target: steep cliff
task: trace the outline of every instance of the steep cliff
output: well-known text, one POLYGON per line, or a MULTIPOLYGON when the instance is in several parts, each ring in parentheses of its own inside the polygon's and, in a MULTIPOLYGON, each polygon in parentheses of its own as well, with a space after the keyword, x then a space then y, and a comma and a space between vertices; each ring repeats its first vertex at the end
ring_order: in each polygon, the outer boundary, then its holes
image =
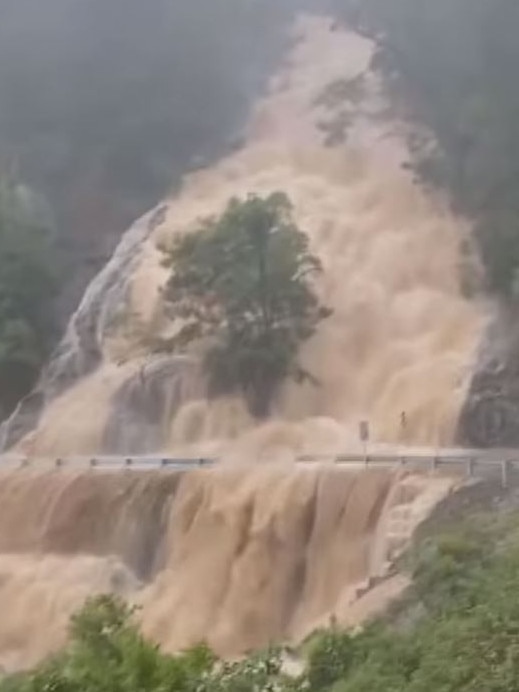
POLYGON ((11 447, 34 429, 21 448, 38 455, 130 451, 140 437, 139 450, 267 456, 342 449, 356 441, 358 419, 370 418, 374 439, 384 443, 448 444, 453 438, 485 317, 484 306, 462 294, 462 276, 471 271, 469 227, 442 200, 418 187, 404 165, 409 159, 405 124, 392 114, 377 75, 369 71, 374 45, 354 32, 335 29, 328 17, 305 17, 295 27, 295 48, 253 115, 242 148, 214 166, 188 177, 178 195, 135 225, 124 238, 111 261, 92 283, 71 321, 65 339, 37 389, 3 429, 4 447, 11 447), (310 237, 312 250, 321 258, 325 270, 318 290, 334 312, 303 351, 302 359, 319 380, 319 387, 287 386, 271 422, 257 431, 238 401, 207 402, 201 394, 199 372, 184 356, 160 360, 148 354, 147 342, 168 329, 160 289, 166 279, 159 248, 176 233, 221 210, 231 196, 270 192, 281 188, 293 200, 297 222, 310 237), (401 428, 401 412, 405 410, 407 425, 401 428))
POLYGON ((340 452, 358 445, 358 420, 370 420, 374 445, 445 445, 453 442, 487 316, 487 305, 463 292, 463 278, 478 276, 468 223, 452 212, 444 198, 417 186, 409 169, 408 126, 392 109, 378 74, 371 71, 374 44, 351 30, 338 28, 328 15, 299 17, 290 54, 253 112, 242 140, 228 156, 187 177, 179 191, 128 230, 110 261, 90 284, 38 386, 1 429, 1 447, 37 457, 105 453, 160 453, 219 456, 223 462, 217 469, 183 474, 3 473, 0 477, 0 658, 8 669, 29 664, 64 643, 67 617, 90 593, 114 589, 141 604, 144 631, 171 650, 204 638, 219 652, 229 656, 274 641, 299 638, 334 615, 354 625, 404 587, 405 579, 387 579, 391 561, 429 510, 453 485, 447 481, 376 470, 348 471, 333 467, 292 465, 296 454, 340 452), (257 426, 238 399, 207 400, 196 353, 184 353, 168 357, 151 354, 149 343, 171 329, 160 292, 167 278, 160 248, 207 216, 219 213, 232 195, 263 194, 284 190, 294 204, 294 214, 324 269, 317 291, 334 312, 304 349, 300 359, 317 378, 319 386, 286 384, 269 421, 257 426), (381 579, 380 598, 373 588, 381 579))
POLYGON ((495 447, 514 448, 519 447, 519 332, 517 326, 518 307, 509 303, 495 309, 496 314, 489 326, 482 341, 470 388, 459 419, 458 439, 461 443, 470 447, 491 448, 495 447))

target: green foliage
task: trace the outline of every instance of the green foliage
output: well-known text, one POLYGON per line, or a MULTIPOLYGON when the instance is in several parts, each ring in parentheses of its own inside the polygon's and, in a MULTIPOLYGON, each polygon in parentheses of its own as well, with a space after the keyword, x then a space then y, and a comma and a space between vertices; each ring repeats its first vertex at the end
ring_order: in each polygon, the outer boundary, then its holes
POLYGON ((283 672, 283 652, 277 648, 258 653, 236 662, 219 662, 206 647, 199 646, 175 656, 166 655, 140 635, 133 621, 134 611, 117 598, 105 596, 93 598, 71 622, 71 643, 66 650, 30 673, 5 678, 0 684, 1 692, 432 692, 517 692, 519 677, 519 515, 515 513, 496 523, 494 516, 474 518, 471 523, 419 545, 411 558, 415 579, 413 608, 420 603, 423 615, 406 623, 401 618, 392 623, 373 622, 357 633, 345 632, 336 627, 315 633, 301 648, 300 654, 306 661, 306 669, 292 678, 283 672))
POLYGON ((513 0, 336 0, 337 6, 356 24, 376 38, 379 46, 376 62, 397 94, 403 92, 406 104, 411 104, 415 118, 426 125, 434 135, 434 142, 416 143, 416 168, 422 180, 443 186, 451 191, 458 208, 473 216, 477 223, 477 238, 487 273, 489 288, 505 298, 519 298, 519 96, 515 85, 519 59, 519 4, 513 0))
POLYGON ((69 647, 62 653, 28 674, 6 678, 0 684, 0 692, 272 692, 281 690, 285 679, 281 671, 281 656, 279 651, 271 650, 235 663, 218 662, 211 652, 202 644, 175 656, 166 655, 140 635, 133 621, 134 610, 125 605, 120 599, 110 596, 100 596, 91 599, 72 620, 69 647))
POLYGON ((517 690, 519 675, 519 608, 516 594, 519 583, 519 566, 518 517, 516 513, 508 523, 496 524, 493 519, 478 518, 473 526, 467 526, 424 543, 418 550, 414 560, 415 582, 415 597, 424 609, 424 615, 412 625, 397 628, 375 623, 352 638, 338 631, 325 633, 318 645, 318 670, 314 669, 311 655, 307 674, 310 690, 323 690, 321 679, 327 680, 324 689, 342 692, 475 692, 483 691, 508 692, 517 690), (336 662, 341 659, 344 663, 342 671, 336 662), (311 677, 324 670, 324 677, 311 677))
POLYGON ((22 692, 132 692, 156 691, 195 692, 202 689, 207 675, 212 671, 215 659, 206 647, 198 646, 176 657, 163 655, 158 648, 145 640, 139 633, 132 621, 133 610, 129 608, 119 599, 107 596, 92 598, 80 613, 73 618, 71 629, 71 642, 67 650, 29 674, 6 679, 0 687, 1 691, 22 692))
POLYGON ((352 664, 355 643, 349 632, 340 632, 332 630, 321 632, 311 644, 308 653, 308 664, 307 675, 310 688, 316 692, 326 689, 338 680, 346 676, 352 664))
POLYGON ((57 219, 60 241, 59 246, 75 279, 87 263, 99 266, 124 227, 156 203, 158 199, 176 185, 187 168, 205 163, 227 149, 244 117, 250 96, 260 87, 271 63, 276 61, 282 45, 287 12, 277 0, 151 0, 111 0, 101 1, 63 0, 1 0, 0 13, 0 167, 12 161, 18 175, 47 197, 57 219))
POLYGON ((203 692, 281 692, 289 682, 288 678, 282 674, 281 652, 274 648, 265 652, 253 655, 241 661, 233 663, 223 663, 214 669, 213 674, 207 677, 203 692))
POLYGON ((261 417, 266 415, 279 385, 287 376, 301 380, 310 376, 295 361, 302 342, 312 336, 320 320, 330 313, 321 306, 312 289, 311 280, 321 269, 319 261, 309 252, 307 237, 293 224, 290 202, 283 193, 275 193, 264 199, 252 195, 243 202, 233 198, 221 218, 206 220, 199 230, 178 237, 168 255, 165 264, 173 269, 165 293, 171 317, 183 324, 178 335, 167 344, 167 348, 182 348, 194 341, 207 343, 205 362, 209 378, 210 395, 239 391, 244 394, 252 414, 261 417))
POLYGON ((37 225, 22 203, 16 187, 8 181, 0 181, 0 415, 8 413, 17 402, 30 388, 46 355, 52 332, 52 304, 56 283, 53 267, 52 247, 49 229, 37 225))
POLYGON ((427 541, 421 548, 413 573, 415 588, 421 599, 428 607, 443 608, 449 605, 466 591, 467 584, 474 576, 474 572, 484 567, 486 558, 485 551, 485 543, 475 536, 465 531, 445 535, 434 541, 427 541))

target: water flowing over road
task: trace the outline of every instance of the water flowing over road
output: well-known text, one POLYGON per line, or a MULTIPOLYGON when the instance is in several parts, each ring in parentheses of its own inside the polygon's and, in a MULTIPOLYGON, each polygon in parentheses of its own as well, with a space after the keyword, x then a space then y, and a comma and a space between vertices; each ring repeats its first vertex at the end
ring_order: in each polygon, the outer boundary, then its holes
MULTIPOLYGON (((382 448, 375 446, 333 455, 317 453, 296 457, 289 463, 310 467, 321 464, 354 470, 374 468, 397 468, 420 473, 438 473, 476 479, 499 475, 505 485, 519 472, 519 449, 480 449, 405 447, 382 448)), ((213 467, 226 461, 213 457, 177 457, 154 455, 110 455, 33 458, 17 455, 2 455, 0 459, 0 470, 12 470, 45 469, 78 471, 87 469, 99 472, 128 471, 136 472, 165 471, 186 471, 213 467)), ((248 464, 244 458, 242 466, 246 468, 248 464)))

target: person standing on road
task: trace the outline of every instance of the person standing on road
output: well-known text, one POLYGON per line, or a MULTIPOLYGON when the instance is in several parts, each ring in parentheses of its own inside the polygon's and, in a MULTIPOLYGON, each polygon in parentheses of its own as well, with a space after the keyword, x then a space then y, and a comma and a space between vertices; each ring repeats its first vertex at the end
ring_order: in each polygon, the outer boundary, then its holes
POLYGON ((405 411, 402 411, 400 415, 400 437, 401 441, 405 440, 406 436, 407 428, 407 415, 405 411))

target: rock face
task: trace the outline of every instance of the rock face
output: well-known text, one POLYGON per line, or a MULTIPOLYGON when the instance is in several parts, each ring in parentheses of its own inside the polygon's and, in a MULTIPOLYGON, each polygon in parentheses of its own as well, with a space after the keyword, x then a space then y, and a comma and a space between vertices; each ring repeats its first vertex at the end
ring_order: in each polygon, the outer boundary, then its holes
POLYGON ((470 379, 469 366, 479 343, 485 316, 476 301, 469 301, 460 288, 461 243, 469 231, 467 224, 451 213, 446 203, 414 184, 413 176, 402 166, 410 157, 400 120, 390 114, 378 76, 369 71, 374 45, 351 31, 331 31, 331 18, 304 16, 294 25, 292 52, 266 94, 256 105, 240 147, 216 164, 185 178, 182 189, 167 202, 167 210, 144 218, 125 236, 113 259, 91 285, 41 386, 5 427, 4 447, 11 447, 26 430, 35 434, 23 453, 38 456, 69 456, 113 452, 142 451, 197 456, 231 454, 243 443, 240 458, 266 458, 343 452, 358 443, 358 420, 369 420, 373 444, 439 446, 451 444, 470 379), (322 260, 324 271, 316 287, 333 313, 304 348, 300 359, 320 384, 318 388, 287 382, 269 424, 260 430, 228 400, 193 400, 189 372, 179 376, 179 360, 167 365, 154 351, 153 342, 171 327, 161 291, 168 278, 160 249, 179 233, 198 228, 201 219, 220 214, 232 196, 244 198, 251 192, 263 196, 282 189, 293 202, 295 223, 307 233, 312 251, 322 260), (323 102, 323 91, 362 77, 363 88, 345 140, 328 147, 322 126, 343 109, 323 102), (178 412, 179 393, 187 398, 178 412), (151 379, 141 378, 143 364, 151 379))
POLYGON ((519 309, 506 306, 501 308, 488 327, 479 354, 469 392, 461 414, 458 432, 458 440, 461 445, 480 448, 503 447, 519 447, 519 309))
POLYGON ((43 410, 47 404, 82 377, 93 371, 99 363, 102 352, 102 341, 109 325, 125 302, 125 295, 143 243, 161 221, 167 208, 162 206, 141 219, 126 233, 111 260, 92 282, 71 319, 64 337, 43 374, 35 390, 22 401, 14 413, 0 428, 0 450, 8 449, 17 443, 24 435, 35 427, 43 410))
POLYGON ((188 356, 171 356, 157 359, 142 367, 140 371, 125 381, 113 397, 109 415, 103 435, 102 448, 109 454, 145 454, 152 450, 161 449, 167 436, 170 423, 182 405, 198 397, 204 397, 204 392, 198 370, 198 361, 188 356))

